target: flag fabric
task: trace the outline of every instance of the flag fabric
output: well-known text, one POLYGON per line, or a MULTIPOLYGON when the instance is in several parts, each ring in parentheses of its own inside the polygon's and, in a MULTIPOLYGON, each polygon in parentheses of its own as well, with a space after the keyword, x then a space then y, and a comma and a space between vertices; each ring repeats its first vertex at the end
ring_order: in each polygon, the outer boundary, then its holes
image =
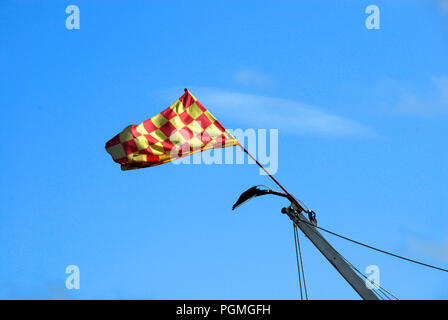
POLYGON ((138 125, 130 125, 106 143, 106 150, 112 157, 114 161, 120 164, 122 170, 127 170, 155 166, 198 152, 216 148, 222 148, 236 145, 237 141, 191 93, 185 88, 185 93, 167 109, 138 125))

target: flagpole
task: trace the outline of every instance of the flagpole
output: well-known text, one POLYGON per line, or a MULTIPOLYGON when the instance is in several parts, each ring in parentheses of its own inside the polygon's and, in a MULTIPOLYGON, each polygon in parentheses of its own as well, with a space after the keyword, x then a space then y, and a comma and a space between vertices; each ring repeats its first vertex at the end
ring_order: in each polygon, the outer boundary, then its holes
POLYGON ((289 207, 284 211, 292 221, 310 240, 314 245, 335 268, 357 293, 365 300, 379 300, 378 296, 366 286, 366 282, 359 276, 345 258, 342 257, 319 232, 305 217, 301 212, 305 210, 298 202, 257 160, 244 146, 237 141, 237 145, 255 161, 259 167, 263 169, 266 173, 286 194, 293 205, 289 207))
POLYGON ((242 144, 238 141, 237 140, 237 145, 241 147, 244 152, 250 156, 261 169, 263 169, 266 174, 284 191, 287 195, 289 199, 297 208, 299 212, 304 211, 306 211, 291 194, 280 184, 262 164, 258 162, 258 161, 242 144))

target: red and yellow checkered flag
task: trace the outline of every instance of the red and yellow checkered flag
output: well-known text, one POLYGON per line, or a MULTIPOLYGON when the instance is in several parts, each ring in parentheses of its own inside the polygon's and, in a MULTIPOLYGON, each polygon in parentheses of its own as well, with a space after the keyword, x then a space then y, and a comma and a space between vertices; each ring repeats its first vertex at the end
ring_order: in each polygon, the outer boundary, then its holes
POLYGON ((160 113, 138 125, 130 125, 106 143, 106 150, 112 157, 114 161, 121 164, 121 170, 127 170, 155 166, 198 152, 210 149, 227 147, 236 145, 237 141, 191 93, 185 88, 185 93, 172 105, 160 113))

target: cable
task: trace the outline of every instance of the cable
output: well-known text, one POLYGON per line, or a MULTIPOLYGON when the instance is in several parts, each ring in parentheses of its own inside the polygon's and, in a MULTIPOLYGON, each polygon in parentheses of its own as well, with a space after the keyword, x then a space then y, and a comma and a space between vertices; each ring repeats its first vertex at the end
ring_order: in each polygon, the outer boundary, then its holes
POLYGON ((259 167, 264 170, 265 173, 279 186, 292 201, 297 207, 297 209, 304 210, 297 200, 295 200, 293 196, 273 177, 266 168, 264 168, 262 164, 241 144, 237 140, 236 143, 248 156, 252 158, 259 167))
MULTIPOLYGON (((355 240, 349 238, 336 233, 324 228, 320 227, 302 219, 300 219, 301 221, 317 228, 321 230, 341 238, 354 243, 388 255, 414 263, 418 264, 441 271, 448 272, 448 269, 446 269, 428 264, 423 262, 408 258, 374 247, 355 240)), ((272 176, 270 176, 282 189, 289 196, 298 204, 303 208, 297 208, 299 212, 303 210, 303 211, 308 212, 301 206, 307 207, 302 201, 289 194, 272 176)), ((241 145, 240 145, 246 153, 250 155, 246 149, 241 145)), ((262 168, 267 172, 266 169, 262 168)))
MULTIPOLYGON (((352 264, 343 256, 341 254, 341 256, 345 261, 345 262, 353 268, 357 273, 375 286, 378 290, 377 292, 376 292, 380 299, 385 300, 392 300, 389 296, 389 295, 393 297, 394 299, 399 300, 396 296, 384 288, 374 281, 369 281, 368 277, 364 274, 352 264)), ((303 221, 313 226, 318 227, 306 221, 303 221)), ((300 251, 300 247, 299 245, 299 249, 300 251)), ((323 230, 326 231, 326 229, 323 230)), ((297 231, 297 226, 296 229, 297 231)), ((303 267, 303 262, 302 265, 303 267)))
POLYGON ((300 296, 301 300, 303 300, 302 285, 301 278, 300 265, 298 252, 297 239, 296 229, 296 225, 293 223, 294 242, 295 246, 296 257, 298 274, 299 280, 300 296))
MULTIPOLYGON (((388 294, 397 300, 399 300, 400 299, 384 288, 374 281, 373 280, 372 284, 376 287, 386 296, 388 300, 392 300, 388 297, 388 294)), ((344 257, 342 256, 343 259, 359 274, 367 280, 368 280, 368 277, 359 270, 344 257)))
POLYGON ((308 300, 308 296, 306 283, 305 276, 304 268, 303 264, 303 260, 301 252, 301 248, 300 243, 298 230, 297 226, 295 226, 295 230, 297 237, 297 241, 299 252, 299 256, 300 258, 302 275, 304 287, 305 292, 306 300, 308 300))
POLYGON ((297 198, 293 196, 293 197, 296 201, 300 203, 300 206, 301 204, 303 208, 307 211, 309 211, 309 209, 304 202, 297 198))
POLYGON ((410 262, 422 265, 427 267, 446 272, 448 272, 448 270, 443 268, 424 263, 419 261, 404 257, 384 250, 365 244, 342 235, 336 233, 324 228, 315 225, 309 222, 302 219, 299 221, 306 223, 319 229, 326 232, 341 238, 343 239, 354 243, 382 253, 390 255, 407 261, 410 262))

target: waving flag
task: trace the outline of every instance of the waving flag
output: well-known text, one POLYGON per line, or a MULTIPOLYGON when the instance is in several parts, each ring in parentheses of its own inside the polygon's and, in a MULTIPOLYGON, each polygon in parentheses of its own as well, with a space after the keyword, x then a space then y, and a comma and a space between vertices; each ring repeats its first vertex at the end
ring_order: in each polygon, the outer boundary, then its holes
POLYGON ((210 149, 227 147, 236 145, 237 141, 191 93, 185 88, 185 93, 172 105, 160 113, 138 125, 130 125, 106 143, 106 150, 112 157, 114 161, 120 164, 122 170, 127 170, 155 166, 198 152, 210 149))

